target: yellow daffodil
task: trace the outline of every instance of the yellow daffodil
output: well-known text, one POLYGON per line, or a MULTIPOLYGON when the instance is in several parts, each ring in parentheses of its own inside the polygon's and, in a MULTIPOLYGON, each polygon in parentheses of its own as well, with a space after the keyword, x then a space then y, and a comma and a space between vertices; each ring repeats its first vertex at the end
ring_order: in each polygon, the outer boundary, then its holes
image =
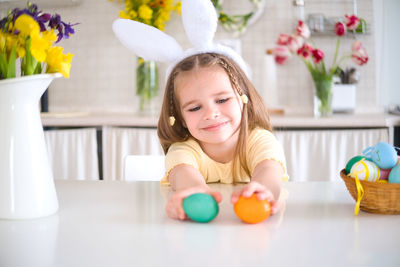
POLYGON ((54 31, 54 29, 53 29, 49 31, 44 31, 40 34, 42 34, 42 38, 47 41, 48 45, 50 46, 55 42, 57 41, 57 35, 54 31))
POLYGON ((25 39, 23 37, 19 36, 17 39, 17 45, 16 49, 17 57, 22 58, 24 58, 26 54, 26 48, 25 50, 26 44, 25 39))
POLYGON ((5 52, 6 42, 6 38, 7 38, 5 33, 2 32, 4 31, 0 31, 0 53, 5 52))
POLYGON ((38 33, 40 32, 40 28, 38 23, 30 16, 25 14, 23 14, 16 19, 14 27, 19 31, 20 31, 20 34, 24 36, 28 36, 32 34, 33 33, 38 33))
POLYGON ((49 47, 49 45, 47 41, 39 34, 37 33, 35 33, 31 35, 31 45, 30 50, 32 54, 33 57, 39 62, 44 62, 46 58, 46 51, 49 47))
POLYGON ((181 12, 181 3, 180 2, 178 3, 174 6, 174 9, 180 16, 181 12))
MULTIPOLYGON (((62 54, 63 47, 52 47, 53 44, 71 36, 75 32, 73 26, 78 24, 64 23, 58 14, 52 15, 39 11, 38 7, 28 2, 26 9, 17 9, 9 10, 5 18, 0 18, 2 22, 0 26, 0 79, 15 78, 17 74, 23 76, 39 74, 43 72, 52 73, 59 72, 66 77, 69 77, 71 64, 72 54, 62 54), (15 71, 17 67, 20 68, 20 72, 15 71)), ((122 3, 125 0, 117 0, 122 3)))
POLYGON ((138 13, 139 13, 139 17, 145 20, 149 20, 151 19, 153 15, 153 11, 149 6, 145 5, 141 5, 139 8, 138 13))
POLYGON ((62 53, 63 49, 62 47, 51 47, 48 51, 46 60, 47 66, 47 72, 49 73, 60 72, 64 77, 69 78, 70 71, 73 54, 67 53, 69 54, 65 55, 62 53))
MULTIPOLYGON (((174 11, 180 14, 181 12, 181 6, 180 1, 174 0, 124 0, 125 6, 124 10, 120 11, 119 16, 125 19, 129 19, 153 26, 163 31, 165 27, 166 22, 170 20, 170 13, 174 11)), ((112 2, 116 2, 116 0, 108 0, 112 2)))
POLYGON ((154 23, 154 27, 158 28, 159 30, 164 31, 165 26, 164 21, 160 20, 161 19, 156 19, 154 23))
POLYGON ((170 17, 170 12, 166 12, 161 10, 158 18, 162 20, 163 21, 169 21, 170 17))
POLYGON ((120 18, 125 19, 130 19, 130 16, 124 11, 120 11, 119 16, 120 18))
POLYGON ((17 36, 12 34, 9 34, 5 37, 7 37, 6 44, 6 49, 7 53, 10 53, 13 48, 13 47, 17 46, 18 42, 18 38, 17 36))
POLYGON ((132 9, 129 13, 129 15, 130 19, 135 20, 137 19, 137 14, 138 16, 137 12, 136 12, 133 10, 132 9))

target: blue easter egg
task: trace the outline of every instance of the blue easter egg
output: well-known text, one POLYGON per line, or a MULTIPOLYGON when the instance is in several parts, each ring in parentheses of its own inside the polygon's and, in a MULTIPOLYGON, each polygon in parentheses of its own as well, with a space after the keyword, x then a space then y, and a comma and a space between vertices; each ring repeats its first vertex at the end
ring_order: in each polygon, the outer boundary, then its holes
POLYGON ((183 204, 183 208, 187 216, 194 221, 204 223, 208 222, 214 219, 217 215, 219 211, 219 207, 217 202, 211 195, 203 193, 197 193, 189 196, 184 199, 183 204))
POLYGON ((379 143, 372 147, 370 147, 363 151, 363 154, 367 157, 371 158, 371 159, 379 168, 384 169, 388 169, 392 168, 396 165, 397 161, 397 155, 396 151, 393 146, 388 143, 384 142, 379 142, 379 143))
POLYGON ((391 183, 400 183, 400 165, 396 165, 391 171, 389 175, 388 182, 391 183))

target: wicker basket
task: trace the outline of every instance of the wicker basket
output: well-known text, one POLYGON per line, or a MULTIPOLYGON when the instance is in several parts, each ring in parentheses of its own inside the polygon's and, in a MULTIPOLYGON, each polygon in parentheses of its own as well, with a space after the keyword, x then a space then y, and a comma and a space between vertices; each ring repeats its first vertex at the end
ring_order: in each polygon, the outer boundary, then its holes
MULTIPOLYGON (((361 201, 360 205, 360 209, 364 211, 372 213, 385 214, 400 214, 400 184, 394 184, 363 181, 359 180, 364 190, 364 195, 361 201)), ((340 173, 341 178, 343 179, 349 192, 355 201, 357 201, 358 194, 356 186, 355 179, 345 174, 344 168, 340 173)))

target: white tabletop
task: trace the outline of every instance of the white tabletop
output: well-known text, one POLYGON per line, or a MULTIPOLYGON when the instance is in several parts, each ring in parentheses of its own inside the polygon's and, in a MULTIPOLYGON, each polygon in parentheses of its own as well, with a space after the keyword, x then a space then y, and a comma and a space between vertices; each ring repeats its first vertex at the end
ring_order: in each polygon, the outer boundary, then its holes
POLYGON ((400 266, 400 215, 378 215, 362 212, 355 218, 354 213, 354 204, 342 181, 330 182, 285 183, 288 196, 283 210, 262 223, 251 225, 243 223, 235 216, 229 197, 233 187, 229 185, 211 185, 217 190, 221 191, 224 197, 218 216, 211 223, 203 224, 188 221, 182 222, 169 219, 164 212, 165 200, 171 189, 153 182, 56 181, 60 208, 57 214, 43 219, 15 221, 0 220, 0 266, 75 266, 230 266, 392 266, 400 266))

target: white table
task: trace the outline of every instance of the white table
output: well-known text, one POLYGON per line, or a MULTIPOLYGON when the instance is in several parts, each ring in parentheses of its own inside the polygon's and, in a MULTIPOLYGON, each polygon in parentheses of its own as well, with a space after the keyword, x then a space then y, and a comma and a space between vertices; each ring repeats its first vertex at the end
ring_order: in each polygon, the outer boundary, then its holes
POLYGON ((0 267, 23 266, 89 266, 240 266, 400 266, 400 216, 392 215, 378 215, 361 212, 358 217, 353 216, 354 204, 342 181, 330 182, 285 183, 285 187, 288 193, 286 204, 282 211, 260 224, 248 225, 241 222, 235 215, 229 200, 233 186, 216 184, 211 186, 223 193, 224 199, 220 206, 220 213, 214 221, 204 224, 188 221, 182 222, 169 219, 164 212, 165 201, 170 189, 155 182, 60 181, 56 181, 60 208, 57 214, 46 218, 24 221, 14 221, 0 220, 0 267))

